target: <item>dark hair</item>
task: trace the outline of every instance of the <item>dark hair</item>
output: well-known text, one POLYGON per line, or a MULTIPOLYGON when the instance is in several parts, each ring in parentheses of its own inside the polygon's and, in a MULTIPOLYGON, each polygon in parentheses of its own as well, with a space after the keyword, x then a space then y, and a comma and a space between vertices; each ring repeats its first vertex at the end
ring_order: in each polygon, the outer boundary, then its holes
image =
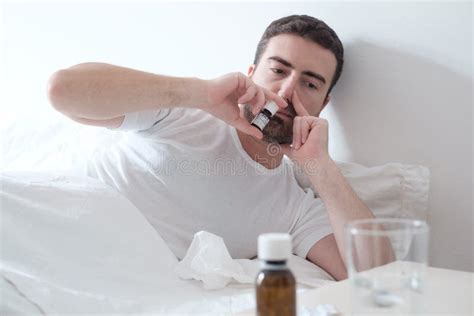
POLYGON ((265 50, 270 39, 275 36, 282 34, 293 34, 312 41, 331 51, 335 56, 337 63, 336 68, 328 93, 330 92, 338 80, 341 74, 344 60, 343 56, 344 52, 342 44, 334 30, 329 27, 325 22, 310 16, 304 15, 291 15, 274 21, 267 27, 258 44, 254 60, 255 66, 259 63, 261 56, 265 50))

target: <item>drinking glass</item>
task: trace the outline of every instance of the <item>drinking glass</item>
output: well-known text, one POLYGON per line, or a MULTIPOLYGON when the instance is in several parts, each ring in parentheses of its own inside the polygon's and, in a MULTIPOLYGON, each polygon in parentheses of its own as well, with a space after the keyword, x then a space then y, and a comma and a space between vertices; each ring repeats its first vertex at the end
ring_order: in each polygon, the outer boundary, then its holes
POLYGON ((346 260, 349 279, 351 283, 351 303, 353 315, 360 315, 375 314, 379 315, 394 314, 400 315, 415 314, 420 312, 424 303, 423 298, 423 287, 428 259, 429 227, 426 222, 419 220, 391 218, 375 218, 373 219, 357 220, 350 223, 345 227, 346 239, 346 260))

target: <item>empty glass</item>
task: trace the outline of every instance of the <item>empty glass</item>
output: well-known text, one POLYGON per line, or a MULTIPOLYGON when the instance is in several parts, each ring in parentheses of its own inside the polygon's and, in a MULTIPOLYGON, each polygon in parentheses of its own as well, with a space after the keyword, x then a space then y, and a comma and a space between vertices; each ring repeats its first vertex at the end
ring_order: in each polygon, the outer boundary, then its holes
POLYGON ((428 259, 429 228, 426 222, 418 220, 390 218, 378 218, 354 221, 346 226, 346 259, 349 277, 352 287, 351 304, 354 315, 380 314, 393 314, 404 315, 416 313, 422 309, 423 301, 423 282, 428 259))

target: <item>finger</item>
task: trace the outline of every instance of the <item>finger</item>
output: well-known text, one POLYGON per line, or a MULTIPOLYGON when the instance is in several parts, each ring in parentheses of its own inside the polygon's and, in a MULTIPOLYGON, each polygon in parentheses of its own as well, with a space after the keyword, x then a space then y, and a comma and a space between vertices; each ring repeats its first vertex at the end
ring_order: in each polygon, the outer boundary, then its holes
POLYGON ((257 89, 255 85, 250 85, 247 89, 244 95, 243 95, 238 99, 238 103, 240 104, 244 104, 248 102, 255 97, 256 93, 257 93, 257 89))
POLYGON ((253 108, 252 113, 255 115, 262 110, 265 105, 266 105, 265 94, 263 88, 259 88, 257 93, 255 106, 253 108))
POLYGON ((288 106, 287 102, 281 97, 278 94, 274 93, 273 92, 266 89, 264 91, 266 100, 271 100, 275 102, 280 108, 284 108, 288 106))
POLYGON ((262 139, 263 135, 261 131, 257 128, 251 125, 248 121, 241 117, 239 117, 239 118, 230 124, 242 132, 255 137, 258 139, 262 139))
POLYGON ((293 142, 292 144, 294 149, 297 150, 300 148, 301 142, 301 126, 300 128, 301 122, 300 117, 295 117, 294 121, 293 122, 293 142))
POLYGON ((309 120, 303 119, 301 126, 301 141, 303 145, 306 141, 310 132, 311 128, 311 123, 307 121, 309 120))
POLYGON ((292 97, 292 100, 294 108, 297 114, 297 115, 302 116, 310 116, 310 115, 302 103, 297 94, 296 90, 295 90, 292 97))
POLYGON ((244 94, 239 97, 238 102, 239 104, 243 104, 247 103, 252 99, 254 98, 257 92, 257 90, 255 86, 251 86, 249 87, 248 87, 244 94))
POLYGON ((258 101, 257 106, 261 108, 266 104, 266 100, 264 90, 263 88, 259 88, 258 91, 258 101))

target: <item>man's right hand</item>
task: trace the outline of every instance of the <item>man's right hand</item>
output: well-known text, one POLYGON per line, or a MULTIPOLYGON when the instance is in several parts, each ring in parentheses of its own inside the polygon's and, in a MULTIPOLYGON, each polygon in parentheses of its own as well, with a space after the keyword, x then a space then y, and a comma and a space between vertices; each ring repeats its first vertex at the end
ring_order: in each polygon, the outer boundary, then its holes
POLYGON ((245 133, 260 139, 264 136, 259 129, 251 125, 245 118, 238 104, 249 104, 252 108, 252 114, 257 115, 268 101, 274 101, 279 107, 283 108, 287 106, 286 101, 276 94, 256 84, 247 76, 241 73, 236 72, 225 75, 212 80, 207 81, 207 104, 201 106, 201 109, 224 121, 230 125, 245 133))

